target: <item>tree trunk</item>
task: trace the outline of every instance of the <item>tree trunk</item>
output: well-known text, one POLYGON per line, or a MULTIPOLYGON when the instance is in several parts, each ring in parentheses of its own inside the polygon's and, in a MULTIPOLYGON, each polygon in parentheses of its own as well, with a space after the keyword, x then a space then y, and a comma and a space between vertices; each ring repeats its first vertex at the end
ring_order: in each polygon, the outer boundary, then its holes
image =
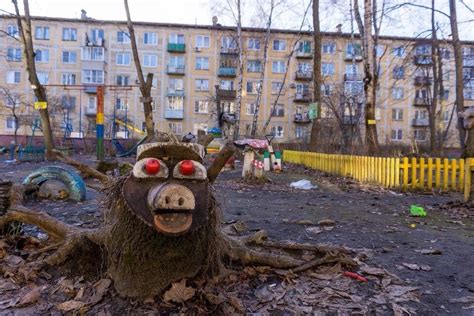
MULTIPOLYGON (((456 85, 455 92, 456 90, 456 97, 455 101, 457 110, 458 113, 465 111, 463 89, 464 89, 463 70, 463 65, 461 43, 459 37, 457 17, 456 2, 455 0, 449 0, 450 14, 450 23, 453 40, 452 41, 453 45, 455 65, 456 85)), ((463 125, 463 119, 459 114, 457 123, 461 148, 461 156, 465 158, 470 157, 474 157, 474 129, 472 128, 466 131, 463 125)))
MULTIPOLYGON (((48 102, 45 88, 40 82, 36 74, 35 55, 32 38, 30 13, 29 12, 29 4, 28 0, 23 0, 24 9, 25 13, 24 18, 24 24, 22 23, 22 19, 20 14, 17 0, 12 0, 15 7, 15 10, 19 33, 22 39, 24 53, 26 61, 26 70, 28 74, 29 81, 33 89, 35 95, 38 102, 48 102)), ((54 155, 53 156, 54 143, 48 108, 43 109, 39 109, 46 152, 46 159, 52 159, 54 155)))
POLYGON ((313 69, 313 87, 314 91, 313 96, 313 100, 316 104, 317 108, 316 110, 317 114, 316 118, 312 122, 311 134, 309 144, 309 149, 313 151, 317 151, 319 137, 321 126, 321 85, 322 81, 321 72, 321 35, 320 31, 319 10, 319 0, 313 0, 313 23, 314 31, 313 35, 314 41, 313 69))
POLYGON ((242 100, 243 78, 243 50, 242 31, 241 8, 241 0, 237 0, 237 27, 238 55, 239 53, 238 65, 239 69, 237 93, 237 101, 235 117, 234 133, 233 138, 235 140, 239 137, 240 129, 240 117, 242 100))
POLYGON ((255 106, 255 110, 252 123, 250 135, 254 137, 257 131, 258 126, 258 117, 260 110, 261 101, 265 75, 267 60, 268 52, 268 48, 270 40, 270 34, 273 15, 274 5, 274 0, 271 0, 271 5, 269 14, 267 22, 267 27, 265 35, 264 49, 263 54, 262 68, 261 70, 259 84, 257 88, 257 93, 255 106))
POLYGON ((127 27, 129 32, 130 38, 135 67, 137 72, 138 79, 140 83, 140 91, 142 96, 143 108, 144 112, 145 120, 146 131, 148 139, 154 138, 154 132, 155 128, 154 124, 152 103, 151 90, 153 82, 153 73, 148 73, 145 81, 144 76, 140 62, 134 29, 132 21, 128 4, 128 0, 124 0, 124 4, 127 18, 127 27))
POLYGON ((441 75, 438 71, 438 63, 441 63, 441 59, 439 55, 439 45, 437 37, 436 29, 435 12, 435 2, 436 1, 432 0, 431 11, 431 30, 432 34, 431 43, 431 57, 432 61, 433 85, 432 100, 429 110, 429 118, 430 140, 430 150, 434 155, 438 155, 437 136, 437 113, 439 93, 439 79, 441 75))

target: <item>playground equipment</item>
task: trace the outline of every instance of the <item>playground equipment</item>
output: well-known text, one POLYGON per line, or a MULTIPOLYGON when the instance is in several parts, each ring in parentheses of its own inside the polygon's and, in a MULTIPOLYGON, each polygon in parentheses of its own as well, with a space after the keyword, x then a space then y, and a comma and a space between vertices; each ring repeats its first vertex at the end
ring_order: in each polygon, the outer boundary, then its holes
POLYGON ((128 150, 127 150, 115 139, 112 140, 112 144, 114 145, 116 149, 118 154, 115 156, 120 157, 126 157, 131 155, 136 154, 137 149, 139 145, 143 144, 147 138, 146 134, 145 136, 138 141, 133 147, 128 150))

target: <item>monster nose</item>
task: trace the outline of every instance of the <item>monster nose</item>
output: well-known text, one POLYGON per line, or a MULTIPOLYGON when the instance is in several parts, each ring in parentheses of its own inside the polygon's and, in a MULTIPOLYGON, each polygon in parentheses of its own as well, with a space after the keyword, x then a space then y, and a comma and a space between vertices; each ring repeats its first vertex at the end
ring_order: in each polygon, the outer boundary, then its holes
POLYGON ((177 184, 167 184, 154 187, 149 191, 148 198, 148 205, 151 211, 160 209, 167 210, 193 210, 195 207, 195 198, 193 192, 188 188, 184 186, 177 184))

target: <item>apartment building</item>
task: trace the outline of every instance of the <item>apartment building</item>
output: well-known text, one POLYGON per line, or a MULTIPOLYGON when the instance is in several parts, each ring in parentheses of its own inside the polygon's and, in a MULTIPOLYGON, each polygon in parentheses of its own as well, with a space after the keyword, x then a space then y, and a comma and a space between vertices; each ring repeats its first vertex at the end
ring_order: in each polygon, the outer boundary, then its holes
MULTIPOLYGON (((130 43, 125 22, 82 19, 35 17, 32 22, 38 78, 47 88, 54 132, 59 137, 66 134, 75 137, 94 137, 97 94, 97 85, 107 85, 104 96, 106 137, 139 137, 138 131, 144 128, 144 119, 130 43), (116 118, 126 124, 113 124, 116 118)), ((221 109, 230 115, 235 114, 238 83, 238 57, 235 39, 235 29, 218 25, 205 26, 135 22, 135 27, 141 64, 145 73, 153 73, 154 78, 152 91, 155 127, 162 131, 170 130, 180 135, 217 126, 216 95, 220 101, 221 109)), ((431 49, 428 43, 413 38, 381 37, 377 52, 380 62, 377 95, 376 123, 380 143, 409 144, 413 142, 429 142, 427 106, 431 96, 431 49)), ((276 141, 305 141, 309 136, 311 121, 308 116, 312 95, 312 41, 310 33, 287 30, 272 30, 262 89, 261 107, 258 118, 258 130, 271 117, 266 133, 274 133, 276 141)), ((343 124, 363 124, 363 104, 362 61, 359 42, 348 34, 336 32, 322 34, 322 72, 324 83, 321 87, 325 100, 321 115, 323 119, 333 119, 338 111, 343 124), (349 99, 351 107, 344 105, 349 99)), ((18 135, 31 135, 33 128, 38 135, 38 114, 31 105, 35 101, 25 70, 15 19, 3 16, 0 22, 0 28, 8 34, 0 37, 0 136, 13 135, 18 122, 18 135)), ((240 117, 240 135, 247 134, 251 126, 263 61, 264 29, 245 28, 243 33, 244 55, 242 103, 240 117)), ((447 46, 443 48, 443 66, 444 90, 439 126, 447 128, 446 147, 457 147, 456 116, 453 106, 455 96, 454 83, 454 61, 451 47, 447 46)), ((466 106, 474 105, 474 42, 463 42, 466 106)))

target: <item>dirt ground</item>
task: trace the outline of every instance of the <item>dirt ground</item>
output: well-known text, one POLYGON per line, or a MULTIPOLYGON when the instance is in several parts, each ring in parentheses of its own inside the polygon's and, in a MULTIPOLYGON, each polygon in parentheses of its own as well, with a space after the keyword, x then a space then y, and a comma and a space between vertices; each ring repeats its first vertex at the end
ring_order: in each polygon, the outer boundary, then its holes
MULTIPOLYGON (((290 240, 296 242, 323 243, 342 245, 371 253, 366 261, 371 266, 381 267, 400 278, 404 284, 417 289, 419 300, 408 304, 412 309, 402 309, 398 315, 411 311, 421 315, 472 315, 474 311, 474 228, 473 220, 474 209, 466 209, 460 213, 445 206, 459 201, 460 196, 455 194, 408 194, 357 184, 351 181, 332 177, 290 166, 282 173, 269 175, 270 184, 247 184, 240 180, 240 169, 238 169, 220 174, 215 186, 218 192, 224 215, 223 223, 237 225, 247 232, 265 229, 272 240, 290 240), (299 190, 290 188, 289 183, 303 179, 309 180, 318 187, 310 190, 299 190), (429 214, 425 217, 409 217, 410 204, 422 205, 429 214), (323 220, 333 221, 329 228, 317 224, 323 220), (449 300, 464 298, 464 303, 449 300)), ((42 201, 28 204, 30 208, 46 211, 51 215, 82 227, 94 227, 100 224, 101 212, 97 203, 101 194, 89 188, 87 200, 82 203, 42 201)), ((285 304, 286 289, 280 301, 263 309, 263 304, 251 305, 259 299, 261 304, 262 284, 279 287, 282 283, 272 276, 255 285, 248 283, 253 292, 248 289, 240 297, 245 307, 239 312, 257 312, 281 314, 305 314, 328 310, 309 305, 299 310, 288 308, 291 303, 285 304)), ((11 301, 13 295, 20 295, 21 287, 5 291, 0 284, 0 314, 13 315, 30 314, 58 314, 51 303, 43 302, 42 308, 30 309, 5 304, 7 297, 11 301)), ((115 314, 122 310, 132 314, 159 313, 157 306, 137 307, 136 303, 124 301, 110 294, 99 307, 109 306, 109 312, 102 315, 115 314)), ((0 161, 1 179, 10 179, 18 183, 31 171, 46 163, 7 164, 0 161)), ((368 292, 376 296, 376 288, 359 284, 352 280, 347 286, 352 295, 368 292)), ((355 314, 397 314, 396 309, 374 308, 360 309, 355 314)), ((26 231, 41 239, 46 236, 29 226, 26 231)), ((333 306, 331 314, 353 314, 355 310, 347 309, 342 313, 337 312, 338 308, 333 306)), ((104 310, 95 308, 88 313, 97 313, 104 310)), ((186 309, 178 310, 185 313, 186 309)))

